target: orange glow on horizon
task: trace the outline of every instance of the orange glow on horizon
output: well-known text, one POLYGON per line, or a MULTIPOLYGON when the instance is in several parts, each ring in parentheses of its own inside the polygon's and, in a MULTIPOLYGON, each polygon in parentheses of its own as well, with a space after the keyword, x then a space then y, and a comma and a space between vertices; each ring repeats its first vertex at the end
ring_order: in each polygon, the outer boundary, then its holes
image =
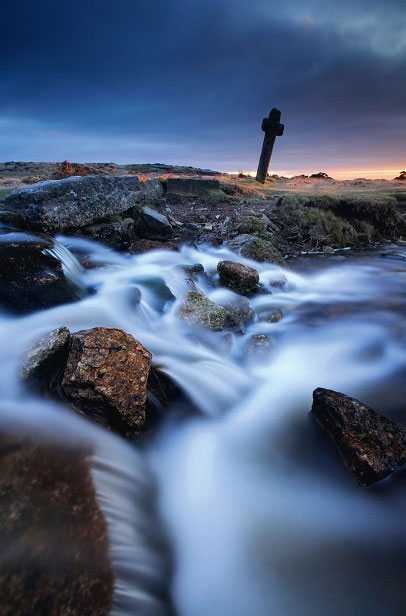
MULTIPOLYGON (((402 170, 406 169, 406 163, 397 167, 378 169, 374 168, 348 169, 343 168, 331 169, 320 169, 320 171, 325 171, 331 177, 338 180, 353 180, 363 178, 373 180, 377 179, 392 180, 399 175, 402 170)), ((270 172, 277 175, 291 178, 292 177, 300 175, 310 175, 319 171, 315 170, 290 170, 272 169, 270 172)), ((256 175, 256 171, 242 171, 242 173, 255 177, 256 175)), ((237 174, 241 172, 229 172, 233 174, 237 174)))

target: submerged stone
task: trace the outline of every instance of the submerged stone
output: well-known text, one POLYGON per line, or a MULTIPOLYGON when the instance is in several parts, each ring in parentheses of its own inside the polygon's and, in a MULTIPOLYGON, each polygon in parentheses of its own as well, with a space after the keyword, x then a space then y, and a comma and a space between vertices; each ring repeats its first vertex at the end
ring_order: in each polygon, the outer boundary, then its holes
POLYGON ((246 346, 246 350, 248 357, 248 359, 252 361, 267 360, 274 349, 274 342, 272 338, 268 335, 264 334, 256 334, 251 336, 246 346))
POLYGON ((225 324, 227 328, 236 329, 240 331, 245 331, 246 325, 253 320, 255 313, 250 304, 249 300, 246 298, 237 296, 235 299, 222 304, 226 311, 226 319, 225 324))
POLYGON ((388 476, 401 467, 406 464, 406 428, 400 426, 391 420, 380 414, 358 400, 337 392, 330 390, 319 388, 314 391, 312 413, 321 427, 327 432, 337 448, 345 464, 360 484, 364 486, 368 486, 388 476))

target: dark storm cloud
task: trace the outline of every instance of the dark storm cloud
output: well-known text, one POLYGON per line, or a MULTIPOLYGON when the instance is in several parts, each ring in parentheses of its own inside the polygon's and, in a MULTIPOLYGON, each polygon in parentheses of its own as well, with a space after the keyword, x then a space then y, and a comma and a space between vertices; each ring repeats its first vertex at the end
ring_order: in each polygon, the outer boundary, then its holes
POLYGON ((282 3, 271 0, 171 0, 146 2, 137 0, 52 2, 24 0, 14 5, 7 0, 1 9, 4 25, 0 45, 0 129, 3 133, 0 158, 10 158, 14 151, 24 156, 23 131, 31 158, 38 134, 42 134, 37 158, 47 158, 45 133, 54 144, 58 135, 78 149, 76 159, 96 154, 102 141, 111 148, 110 159, 151 155, 154 159, 202 161, 224 167, 255 162, 260 118, 274 103, 280 105, 287 119, 288 131, 279 151, 285 166, 296 163, 295 158, 315 149, 335 142, 337 152, 349 153, 366 144, 401 153, 406 133, 406 3, 402 0, 368 1, 293 0, 282 3), (13 134, 19 145, 13 150, 13 134))

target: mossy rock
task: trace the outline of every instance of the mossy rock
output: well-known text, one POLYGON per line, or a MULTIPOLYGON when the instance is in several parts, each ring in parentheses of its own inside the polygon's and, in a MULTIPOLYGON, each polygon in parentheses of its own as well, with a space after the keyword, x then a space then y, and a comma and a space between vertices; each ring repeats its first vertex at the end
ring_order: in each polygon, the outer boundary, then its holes
POLYGON ((278 225, 282 236, 285 240, 310 249, 322 249, 328 247, 335 247, 354 246, 361 242, 358 232, 350 222, 337 216, 330 210, 325 210, 314 207, 296 206, 289 204, 290 205, 281 206, 274 212, 273 221, 278 225))
POLYGON ((269 209, 267 213, 270 220, 279 222, 285 218, 291 218, 291 225, 295 222, 300 226, 305 227, 309 224, 314 226, 316 218, 320 217, 319 226, 321 232, 326 231, 333 239, 330 245, 351 245, 375 239, 396 239, 406 233, 406 224, 399 211, 396 198, 389 195, 359 195, 350 194, 346 195, 285 195, 278 199, 278 205, 269 209), (335 215, 336 219, 344 221, 353 227, 361 235, 352 241, 350 227, 344 226, 332 218, 331 214, 335 215), (306 214, 309 210, 313 210, 312 214, 306 214), (365 223, 370 226, 365 228, 365 223))
POLYGON ((283 256, 274 242, 269 239, 265 239, 262 237, 251 236, 253 237, 241 246, 241 255, 246 258, 259 262, 267 262, 280 264, 284 264, 283 256))
POLYGON ((189 291, 183 301, 179 313, 180 317, 189 324, 200 326, 213 331, 220 331, 224 329, 226 325, 227 314, 225 309, 214 302, 198 291, 189 291))

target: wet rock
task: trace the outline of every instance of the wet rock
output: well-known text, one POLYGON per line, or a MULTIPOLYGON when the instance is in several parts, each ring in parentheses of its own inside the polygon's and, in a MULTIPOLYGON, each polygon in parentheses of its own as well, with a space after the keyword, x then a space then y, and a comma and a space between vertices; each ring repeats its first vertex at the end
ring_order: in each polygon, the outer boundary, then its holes
POLYGON ((48 334, 42 337, 28 352, 24 360, 21 373, 22 379, 27 385, 42 388, 51 388, 63 371, 66 363, 69 349, 70 333, 68 328, 63 327, 52 331, 48 334))
POLYGON ((155 210, 149 207, 143 207, 135 223, 136 232, 139 237, 152 240, 163 240, 170 239, 173 235, 173 228, 167 217, 155 210))
POLYGON ((327 433, 333 441, 347 467, 361 485, 368 486, 388 476, 406 463, 406 429, 378 413, 358 400, 337 392, 320 388, 313 393, 313 406, 311 412, 319 424, 327 433))
POLYGON ((241 297, 237 297, 234 301, 230 301, 222 305, 226 311, 226 315, 225 326, 228 328, 235 329, 244 332, 247 324, 253 320, 255 314, 248 299, 241 297))
POLYGON ((276 243, 276 242, 251 235, 240 235, 229 242, 229 247, 233 250, 238 251, 243 257, 260 262, 269 262, 279 264, 283 264, 284 262, 282 255, 276 243))
POLYGON ((217 270, 219 274, 221 284, 231 289, 237 293, 244 295, 250 295, 256 292, 259 286, 259 275, 256 269, 231 261, 222 261, 218 263, 217 270))
POLYGON ((260 360, 267 359, 273 350, 274 346, 274 342, 270 336, 263 334, 257 334, 250 337, 248 342, 246 350, 247 350, 248 358, 251 360, 260 360))
POLYGON ((90 175, 81 177, 69 177, 65 179, 41 182, 33 186, 17 190, 6 197, 5 204, 6 208, 22 217, 26 228, 39 230, 52 233, 71 231, 95 224, 113 216, 124 214, 143 199, 143 185, 136 176, 122 176, 90 175))
POLYGON ((183 194, 193 196, 206 196, 214 191, 220 191, 220 184, 219 180, 215 179, 192 178, 182 177, 172 177, 174 178, 169 178, 164 181, 164 188, 167 193, 183 194))
POLYGON ((23 313, 46 308, 77 300, 82 296, 83 290, 66 277, 61 261, 48 252, 53 248, 52 240, 23 232, 10 232, 0 235, 0 306, 4 309, 19 313, 23 313))
POLYGON ((126 436, 130 436, 143 428, 146 416, 147 385, 151 364, 151 354, 131 336, 118 329, 96 328, 72 334, 68 358, 62 381, 62 389, 67 399, 81 412, 110 429, 126 436))
POLYGON ((198 276, 204 274, 205 270, 203 265, 199 263, 191 265, 184 265, 180 266, 181 268, 189 278, 193 280, 197 279, 198 276))
POLYGON ((49 446, 21 439, 2 433, 0 437, 0 539, 2 550, 0 577, 1 615, 6 616, 25 616, 31 615, 107 616, 111 613, 113 594, 113 577, 106 521, 98 504, 88 459, 90 451, 49 446))
POLYGON ((123 220, 117 220, 89 226, 81 229, 80 234, 84 236, 112 247, 114 248, 121 249, 127 248, 133 241, 135 236, 134 228, 135 224, 133 218, 126 218, 123 220))
POLYGON ((193 290, 188 292, 181 305, 179 312, 180 317, 189 324, 196 325, 215 331, 220 331, 224 329, 226 325, 226 310, 214 302, 198 291, 193 290))

